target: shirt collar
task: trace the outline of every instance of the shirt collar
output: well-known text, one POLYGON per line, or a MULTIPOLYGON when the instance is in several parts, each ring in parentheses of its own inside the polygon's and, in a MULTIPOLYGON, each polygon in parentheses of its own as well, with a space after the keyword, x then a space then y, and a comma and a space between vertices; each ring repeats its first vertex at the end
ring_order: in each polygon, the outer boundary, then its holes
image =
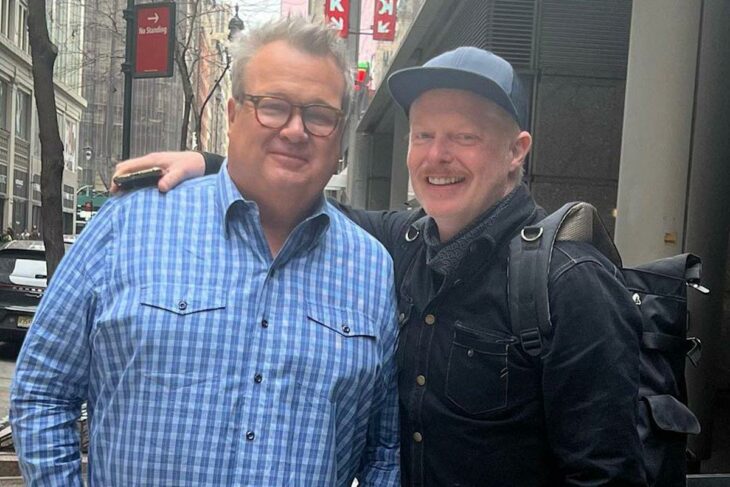
MULTIPOLYGON (((225 158, 217 175, 216 185, 217 189, 217 209, 222 218, 224 237, 229 239, 231 230, 231 221, 237 215, 254 215, 258 217, 258 206, 255 201, 246 199, 241 193, 233 181, 228 171, 228 159, 225 158)), ((311 214, 302 221, 296 228, 303 227, 303 245, 310 249, 318 243, 328 228, 335 208, 326 202, 324 196, 320 196, 311 214)))

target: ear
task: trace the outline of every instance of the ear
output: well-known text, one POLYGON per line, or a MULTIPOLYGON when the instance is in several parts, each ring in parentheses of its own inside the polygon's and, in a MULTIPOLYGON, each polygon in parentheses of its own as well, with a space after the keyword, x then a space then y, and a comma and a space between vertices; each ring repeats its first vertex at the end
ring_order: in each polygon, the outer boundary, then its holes
POLYGON ((228 120, 229 127, 234 123, 236 115, 237 103, 234 98, 230 97, 227 104, 228 120))
POLYGON ((511 149, 511 158, 510 165, 513 169, 519 169, 523 164, 525 159, 531 148, 532 140, 530 133, 526 131, 521 131, 513 141, 511 149))

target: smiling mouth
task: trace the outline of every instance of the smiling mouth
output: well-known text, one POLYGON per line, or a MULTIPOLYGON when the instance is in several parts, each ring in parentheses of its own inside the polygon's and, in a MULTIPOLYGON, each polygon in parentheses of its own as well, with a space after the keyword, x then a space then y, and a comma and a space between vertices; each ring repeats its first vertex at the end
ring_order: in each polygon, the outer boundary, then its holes
POLYGON ((428 177, 427 179, 429 184, 438 186, 442 186, 460 183, 466 179, 463 177, 428 177))
POLYGON ((303 156, 298 154, 281 152, 273 152, 272 154, 276 156, 283 157, 289 159, 295 159, 305 162, 308 160, 303 156))

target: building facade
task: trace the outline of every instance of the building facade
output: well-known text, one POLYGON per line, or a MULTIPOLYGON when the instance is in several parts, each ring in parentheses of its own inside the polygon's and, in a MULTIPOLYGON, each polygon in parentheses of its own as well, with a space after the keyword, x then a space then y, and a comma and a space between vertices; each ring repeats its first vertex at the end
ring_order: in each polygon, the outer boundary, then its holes
MULTIPOLYGON (((31 59, 27 28, 28 8, 26 0, 0 0, 0 210, 0 228, 12 227, 17 234, 36 227, 42 230, 40 215, 41 196, 40 189, 41 154, 31 66, 31 59)), ((65 233, 72 233, 78 172, 77 160, 79 149, 78 135, 81 115, 86 103, 81 93, 80 76, 83 59, 82 53, 83 37, 83 11, 81 4, 62 0, 47 1, 47 19, 50 38, 59 48, 54 74, 55 91, 60 136, 64 145, 64 168, 62 189, 63 225, 65 233)))

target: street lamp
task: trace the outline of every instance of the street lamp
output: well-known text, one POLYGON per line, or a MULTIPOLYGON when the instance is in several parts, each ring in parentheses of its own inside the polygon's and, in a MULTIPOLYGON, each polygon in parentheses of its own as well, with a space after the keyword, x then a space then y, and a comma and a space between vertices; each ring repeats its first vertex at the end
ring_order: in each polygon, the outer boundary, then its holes
MULTIPOLYGON (((224 48, 226 59, 226 64, 220 75, 216 80, 208 95, 201 106, 197 122, 197 143, 200 144, 202 140, 201 127, 202 119, 206 105, 219 86, 223 78, 230 67, 231 59, 226 46, 224 48)), ((230 42, 234 40, 238 33, 242 32, 245 28, 244 22, 238 15, 239 8, 237 4, 235 7, 235 15, 230 20, 228 26, 229 31, 228 40, 230 42)))
POLYGON ((89 145, 83 148, 84 153, 84 157, 86 161, 86 165, 80 169, 85 172, 83 174, 84 183, 88 185, 89 184, 87 175, 90 173, 93 174, 93 171, 91 167, 91 160, 93 156, 93 150, 89 145))
POLYGON ((235 7, 235 14, 233 18, 229 22, 228 28, 229 30, 228 40, 231 41, 234 39, 235 35, 244 30, 245 26, 243 20, 239 18, 238 12, 239 8, 237 4, 235 7))

